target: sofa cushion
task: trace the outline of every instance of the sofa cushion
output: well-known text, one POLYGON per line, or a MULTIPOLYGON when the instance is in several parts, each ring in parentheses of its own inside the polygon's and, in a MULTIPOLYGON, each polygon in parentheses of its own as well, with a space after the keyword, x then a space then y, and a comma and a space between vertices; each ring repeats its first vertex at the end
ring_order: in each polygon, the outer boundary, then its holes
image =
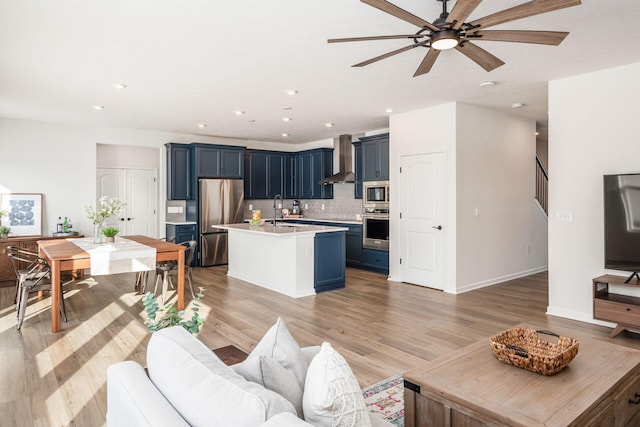
POLYGON ((306 421, 318 427, 370 427, 371 423, 364 399, 357 380, 347 362, 329 343, 324 342, 320 351, 313 359, 308 368, 303 398, 303 410, 306 421))
POLYGON ((295 413, 295 408, 288 400, 276 393, 266 389, 260 385, 246 380, 223 363, 211 350, 181 327, 176 326, 153 333, 147 349, 147 364, 150 378, 159 390, 190 425, 195 426, 226 425, 255 427, 277 414, 283 412, 295 413))

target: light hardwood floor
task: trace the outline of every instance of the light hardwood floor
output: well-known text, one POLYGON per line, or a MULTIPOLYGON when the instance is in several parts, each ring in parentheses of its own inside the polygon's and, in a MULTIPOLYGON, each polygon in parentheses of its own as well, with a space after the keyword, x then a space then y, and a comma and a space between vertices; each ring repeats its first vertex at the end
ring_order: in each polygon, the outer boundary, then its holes
MULTIPOLYGON (((281 316, 301 346, 316 345, 328 340, 347 359, 362 387, 405 371, 519 323, 527 322, 571 336, 586 336, 640 349, 640 335, 625 332, 612 341, 608 336, 611 329, 544 315, 547 304, 547 275, 543 273, 455 296, 415 285, 388 282, 385 276, 354 269, 347 269, 347 288, 297 300, 227 277, 225 267, 193 269, 196 284, 205 288, 202 311, 207 319, 199 338, 212 348, 233 344, 249 352, 270 326, 281 316)), ((56 335, 50 332, 49 298, 31 302, 21 331, 17 332, 12 288, 0 288, 0 426, 99 426, 104 424, 106 409, 106 369, 110 364, 124 360, 135 360, 145 365, 145 348, 150 336, 142 322, 145 317, 140 295, 133 292, 133 273, 92 278, 66 284, 65 292, 68 321, 56 335)))

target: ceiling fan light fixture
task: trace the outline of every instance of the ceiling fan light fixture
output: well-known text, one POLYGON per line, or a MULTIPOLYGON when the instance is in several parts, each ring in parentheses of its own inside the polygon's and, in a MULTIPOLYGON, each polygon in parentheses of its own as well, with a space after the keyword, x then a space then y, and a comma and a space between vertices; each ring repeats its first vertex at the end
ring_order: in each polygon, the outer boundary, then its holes
POLYGON ((460 40, 458 31, 449 29, 445 29, 432 33, 431 38, 430 46, 434 49, 439 50, 446 50, 454 48, 459 44, 460 40))

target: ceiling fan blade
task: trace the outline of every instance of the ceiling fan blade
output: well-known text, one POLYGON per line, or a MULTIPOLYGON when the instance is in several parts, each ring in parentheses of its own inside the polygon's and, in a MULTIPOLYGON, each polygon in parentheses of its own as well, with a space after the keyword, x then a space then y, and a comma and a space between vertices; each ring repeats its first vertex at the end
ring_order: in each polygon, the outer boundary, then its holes
POLYGON ((362 0, 360 1, 405 21, 422 28, 426 27, 434 31, 438 31, 439 28, 411 13, 385 0, 362 0))
POLYGON ((490 53, 476 45, 468 41, 454 48, 475 62, 487 71, 491 71, 505 64, 504 62, 490 53))
POLYGON ((484 17, 473 21, 469 24, 473 26, 478 26, 482 29, 531 16, 553 11, 581 4, 581 0, 532 0, 528 2, 484 17))
POLYGON ((463 25, 465 21, 469 16, 483 0, 457 0, 447 19, 448 22, 456 22, 453 26, 454 29, 459 29, 463 25))
POLYGON ((414 77, 424 74, 428 73, 431 69, 433 65, 438 57, 441 51, 436 49, 430 48, 428 52, 423 59, 421 63, 413 76, 414 77))
POLYGON ((413 44, 393 51, 392 51, 357 64, 352 65, 352 67, 360 67, 365 66, 378 61, 392 56, 412 49, 419 46, 423 46, 426 42, 426 41, 422 43, 413 44))
POLYGON ((376 36, 360 37, 346 38, 330 39, 326 41, 329 43, 347 42, 360 41, 383 40, 390 39, 405 39, 409 38, 409 39, 426 37, 427 34, 423 35, 409 34, 411 35, 396 35, 376 36))
POLYGON ((482 40, 526 43, 552 45, 559 45, 566 37, 570 33, 566 32, 546 31, 529 31, 507 30, 487 30, 485 31, 479 31, 472 33, 468 33, 467 36, 475 41, 484 41, 482 40), (476 40, 475 36, 480 36, 476 40))

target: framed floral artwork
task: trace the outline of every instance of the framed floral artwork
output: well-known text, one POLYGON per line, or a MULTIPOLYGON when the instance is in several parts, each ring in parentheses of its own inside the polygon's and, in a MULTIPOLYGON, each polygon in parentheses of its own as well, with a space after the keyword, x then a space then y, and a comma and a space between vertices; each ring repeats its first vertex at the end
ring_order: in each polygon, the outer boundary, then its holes
POLYGON ((0 210, 7 212, 1 219, 2 225, 10 227, 10 234, 16 236, 21 236, 42 235, 42 193, 12 193, 10 194, 0 194, 0 210))

